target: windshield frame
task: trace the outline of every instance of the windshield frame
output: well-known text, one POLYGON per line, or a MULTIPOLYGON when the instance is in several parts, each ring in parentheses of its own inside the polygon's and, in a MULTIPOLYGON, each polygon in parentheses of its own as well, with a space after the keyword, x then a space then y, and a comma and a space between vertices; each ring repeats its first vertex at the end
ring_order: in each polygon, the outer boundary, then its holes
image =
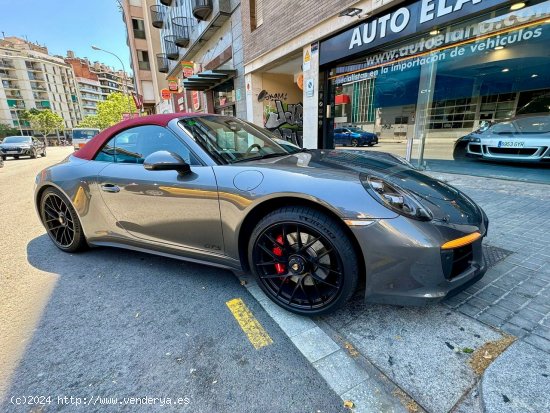
POLYGON ((177 125, 182 130, 217 164, 222 165, 231 165, 237 163, 275 157, 292 155, 293 154, 273 140, 268 134, 261 130, 255 125, 234 117, 214 114, 204 114, 206 115, 192 116, 178 119, 177 125), (256 152, 251 152, 251 156, 246 157, 242 156, 235 157, 234 155, 238 153, 245 155, 245 152, 231 151, 221 148, 218 144, 217 139, 206 126, 205 121, 212 123, 219 123, 221 127, 228 128, 223 132, 230 132, 233 130, 223 124, 229 122, 239 124, 239 130, 234 133, 244 130, 248 135, 252 135, 254 140, 260 140, 269 143, 269 149, 274 149, 276 151, 259 154, 256 152))

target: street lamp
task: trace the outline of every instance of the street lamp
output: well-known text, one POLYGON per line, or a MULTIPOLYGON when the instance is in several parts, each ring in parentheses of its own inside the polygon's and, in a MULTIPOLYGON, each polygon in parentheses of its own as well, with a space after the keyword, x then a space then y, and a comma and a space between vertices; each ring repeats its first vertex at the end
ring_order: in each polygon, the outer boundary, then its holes
POLYGON ((91 48, 94 50, 98 51, 102 51, 111 55, 117 58, 121 64, 123 72, 123 87, 124 93, 127 97, 128 105, 128 113, 131 114, 132 112, 130 98, 126 80, 126 72, 124 64, 122 60, 119 56, 114 53, 96 46, 92 44, 91 48))

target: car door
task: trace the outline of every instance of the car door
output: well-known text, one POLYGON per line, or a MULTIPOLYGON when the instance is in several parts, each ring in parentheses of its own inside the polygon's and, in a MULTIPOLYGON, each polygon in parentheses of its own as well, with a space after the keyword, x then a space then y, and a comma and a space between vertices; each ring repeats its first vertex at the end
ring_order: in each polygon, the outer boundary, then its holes
POLYGON ((182 139, 166 128, 155 125, 144 125, 125 130, 111 138, 96 156, 95 160, 106 164, 99 174, 98 179, 99 190, 106 205, 114 216, 117 226, 121 227, 133 236, 143 240, 169 244, 188 249, 223 252, 223 242, 216 179, 212 168, 204 165, 189 149, 182 139), (181 156, 191 167, 191 172, 183 175, 176 171, 148 171, 143 166, 144 159, 150 154, 161 150, 173 152, 181 156))
POLYGON ((340 145, 346 143, 342 141, 343 136, 343 131, 341 128, 337 128, 334 132, 334 144, 338 144, 340 145))

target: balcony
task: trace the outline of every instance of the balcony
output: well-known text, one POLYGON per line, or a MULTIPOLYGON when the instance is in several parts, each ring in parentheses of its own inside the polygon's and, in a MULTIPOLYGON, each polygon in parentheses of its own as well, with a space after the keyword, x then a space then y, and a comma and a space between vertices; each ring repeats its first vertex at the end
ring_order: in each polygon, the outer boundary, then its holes
POLYGON ((13 64, 7 61, 0 61, 0 68, 14 68, 13 64))
POLYGON ((164 48, 166 53, 166 57, 171 60, 178 60, 179 56, 179 51, 178 47, 175 43, 176 36, 174 35, 166 35, 168 36, 164 36, 164 48))
POLYGON ((165 53, 161 53, 156 55, 158 71, 162 73, 168 73, 169 69, 169 63, 165 53))
POLYGON ((171 6, 173 1, 171 0, 159 0, 161 4, 165 5, 166 6, 171 6))
POLYGON ((150 7, 151 20, 153 27, 161 29, 164 25, 164 20, 167 9, 165 6, 159 5, 154 5, 150 7))
POLYGON ((173 28, 172 32, 175 36, 175 43, 178 47, 185 48, 189 45, 190 40, 189 33, 189 26, 187 20, 187 18, 183 17, 174 17, 172 20, 173 28))
POLYGON ((205 20, 209 17, 213 10, 212 1, 210 0, 192 0, 192 13, 195 18, 199 20, 205 20))

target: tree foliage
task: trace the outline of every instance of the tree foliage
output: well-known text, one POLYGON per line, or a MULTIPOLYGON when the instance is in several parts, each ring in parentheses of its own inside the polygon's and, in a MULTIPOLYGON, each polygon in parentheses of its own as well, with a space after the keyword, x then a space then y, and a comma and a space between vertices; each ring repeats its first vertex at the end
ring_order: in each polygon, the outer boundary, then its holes
POLYGON ((0 123, 0 139, 2 139, 6 137, 7 136, 20 135, 20 131, 18 129, 6 124, 0 123))
POLYGON ((119 92, 115 92, 108 95, 107 99, 99 103, 97 109, 97 115, 88 115, 79 123, 78 127, 88 127, 104 129, 121 121, 124 113, 135 113, 137 110, 134 100, 130 97, 119 92))
POLYGON ((63 118, 56 113, 51 111, 50 109, 46 109, 35 112, 29 111, 27 116, 32 128, 41 135, 45 138, 50 134, 58 130, 64 130, 64 125, 63 118))

